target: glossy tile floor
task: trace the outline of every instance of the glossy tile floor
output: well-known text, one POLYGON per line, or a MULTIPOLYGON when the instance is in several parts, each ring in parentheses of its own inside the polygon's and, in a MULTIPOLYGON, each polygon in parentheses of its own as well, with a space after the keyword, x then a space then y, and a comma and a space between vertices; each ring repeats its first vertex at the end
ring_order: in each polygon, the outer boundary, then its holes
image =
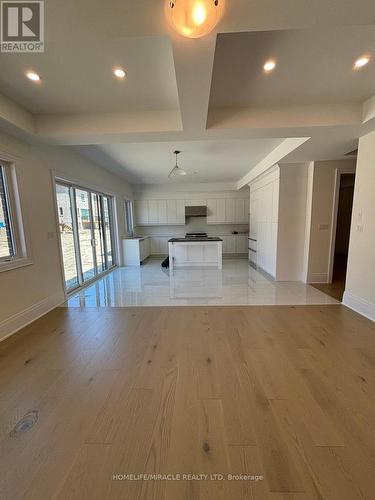
POLYGON ((226 305, 295 305, 318 304, 339 304, 337 300, 308 285, 296 282, 273 282, 249 266, 247 260, 243 259, 223 260, 223 270, 211 269, 179 269, 172 272, 161 268, 161 259, 151 259, 139 268, 135 267, 118 268, 93 284, 70 297, 65 305, 69 307, 110 307, 143 306, 226 305))

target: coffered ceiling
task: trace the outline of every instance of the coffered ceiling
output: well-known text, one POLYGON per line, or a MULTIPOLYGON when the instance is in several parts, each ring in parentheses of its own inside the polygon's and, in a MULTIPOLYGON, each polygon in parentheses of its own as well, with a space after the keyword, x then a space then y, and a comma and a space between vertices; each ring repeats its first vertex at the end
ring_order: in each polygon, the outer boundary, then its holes
POLYGON ((186 39, 173 32, 164 17, 164 0, 115 1, 85 0, 50 0, 46 3, 45 50, 44 54, 0 54, 0 128, 35 142, 72 146, 80 153, 133 182, 166 182, 166 171, 173 160, 172 151, 177 148, 186 151, 186 159, 191 158, 196 181, 239 181, 249 171, 266 158, 279 161, 303 161, 341 158, 356 147, 359 136, 375 128, 375 13, 373 0, 313 0, 284 0, 227 0, 224 17, 215 32, 199 40, 186 39), (364 53, 371 55, 370 63, 359 71, 353 71, 353 62, 364 53), (276 59, 276 69, 270 74, 263 73, 263 64, 268 58, 276 59), (112 71, 116 65, 127 70, 127 78, 121 81, 114 78, 112 71), (24 78, 27 70, 35 70, 41 77, 41 82, 35 83, 24 78))

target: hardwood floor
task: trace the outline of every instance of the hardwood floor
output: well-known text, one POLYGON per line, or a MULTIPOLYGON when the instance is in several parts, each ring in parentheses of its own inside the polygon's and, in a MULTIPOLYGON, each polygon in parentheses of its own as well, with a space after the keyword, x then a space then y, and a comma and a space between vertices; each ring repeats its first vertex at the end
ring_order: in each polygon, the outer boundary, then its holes
POLYGON ((341 302, 342 302, 345 289, 346 276, 347 268, 347 255, 336 254, 335 259, 332 279, 332 283, 315 283, 311 284, 311 286, 328 295, 341 302))
POLYGON ((0 345, 0 499, 59 500, 72 499, 237 500, 374 499, 375 482, 375 325, 341 306, 272 306, 268 307, 117 308, 85 310, 58 308, 0 345), (125 475, 143 473, 209 475, 204 480, 124 480, 125 475), (263 480, 228 480, 226 474, 263 476, 263 480), (209 474, 223 474, 226 480, 212 480, 209 474))

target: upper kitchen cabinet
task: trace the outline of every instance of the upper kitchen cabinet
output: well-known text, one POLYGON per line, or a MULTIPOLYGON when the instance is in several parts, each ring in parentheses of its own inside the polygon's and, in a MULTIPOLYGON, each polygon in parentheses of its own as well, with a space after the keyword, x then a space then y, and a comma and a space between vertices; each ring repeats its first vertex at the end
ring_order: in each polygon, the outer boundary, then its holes
POLYGON ((152 225, 165 225, 169 224, 177 225, 181 225, 185 224, 185 204, 184 200, 149 199, 151 200, 136 200, 134 203, 135 221, 137 226, 152 225))
POLYGON ((235 222, 236 204, 237 199, 236 201, 234 198, 227 198, 229 199, 225 199, 225 217, 227 222, 230 223, 234 223, 235 222))
POLYGON ((149 200, 148 203, 148 223, 154 225, 152 224, 157 224, 159 223, 158 210, 158 200, 149 200))
POLYGON ((248 216, 249 208, 248 210, 249 200, 247 199, 235 199, 235 223, 240 224, 248 224, 249 221, 248 216))
POLYGON ((175 200, 167 200, 167 224, 185 224, 185 204, 184 200, 175 200))
POLYGON ((226 198, 220 198, 216 199, 208 199, 207 204, 208 211, 207 218, 207 224, 248 224, 248 209, 249 201, 248 199, 226 198))
POLYGON ((148 201, 146 200, 136 200, 134 201, 134 205, 135 225, 136 225, 140 226, 149 224, 149 214, 148 201))

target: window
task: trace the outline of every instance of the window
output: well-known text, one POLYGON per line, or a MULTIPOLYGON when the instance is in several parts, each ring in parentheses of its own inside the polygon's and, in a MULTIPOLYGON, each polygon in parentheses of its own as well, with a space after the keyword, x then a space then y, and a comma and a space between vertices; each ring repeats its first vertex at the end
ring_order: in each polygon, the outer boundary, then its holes
POLYGON ((16 181, 15 171, 13 166, 5 162, 0 162, 0 271, 6 270, 31 263, 26 258, 26 248, 22 225, 22 220, 20 211, 16 181))
POLYGON ((133 212, 132 201, 130 200, 126 200, 125 203, 125 213, 126 231, 127 235, 129 235, 133 236, 134 229, 133 216, 133 212))
POLYGON ((16 255, 16 250, 10 214, 10 207, 8 191, 6 180, 5 169, 2 165, 0 168, 0 259, 12 258, 16 255))
POLYGON ((94 279, 102 273, 112 268, 115 264, 113 252, 113 236, 114 232, 113 217, 113 198, 105 194, 81 187, 69 184, 62 181, 56 181, 56 196, 59 219, 59 228, 65 278, 65 284, 67 291, 71 291, 94 279))

